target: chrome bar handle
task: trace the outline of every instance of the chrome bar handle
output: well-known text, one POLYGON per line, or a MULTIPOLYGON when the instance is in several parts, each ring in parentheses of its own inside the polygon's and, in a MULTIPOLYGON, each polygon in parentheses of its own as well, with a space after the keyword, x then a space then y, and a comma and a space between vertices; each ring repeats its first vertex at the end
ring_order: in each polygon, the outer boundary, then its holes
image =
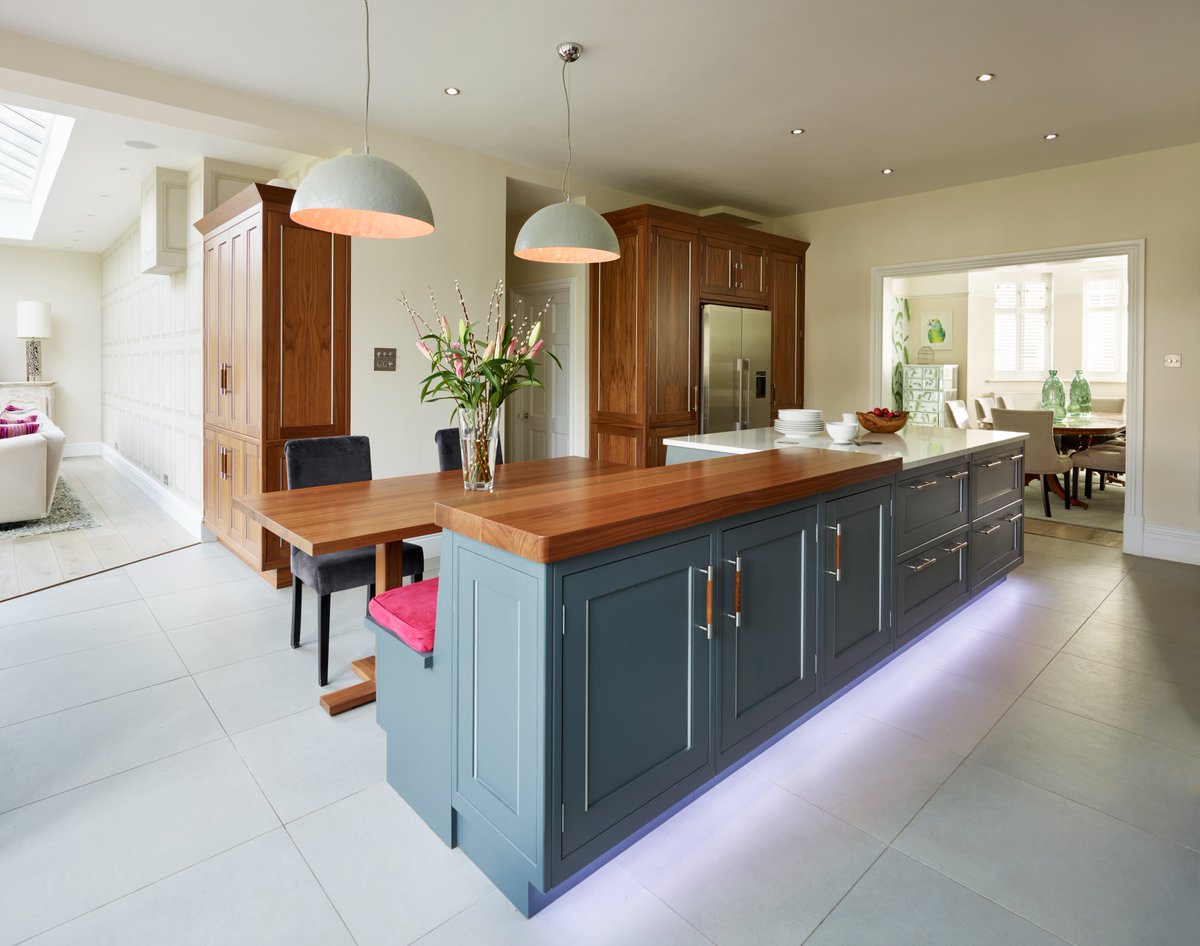
POLYGON ((740 628, 742 624, 742 557, 739 553, 734 559, 727 559, 725 563, 735 565, 734 590, 734 603, 735 607, 734 614, 724 614, 735 622, 735 628, 740 628))
POLYGON ((742 421, 744 413, 743 396, 744 386, 742 376, 742 360, 740 357, 735 359, 735 381, 737 392, 737 418, 735 422, 735 430, 740 430, 745 429, 742 421))
POLYGON ((696 629, 704 631, 708 640, 712 641, 714 632, 713 609, 713 597, 714 567, 710 565, 705 568, 691 566, 694 570, 699 571, 706 579, 706 624, 695 624, 696 629))
POLYGON ((1023 513, 1015 513, 1007 517, 1003 517, 1005 522, 1014 523, 1018 521, 1023 518, 1023 513))
POLYGON ((942 550, 951 554, 960 552, 968 547, 969 543, 965 541, 960 541, 949 547, 942 550))
POLYGON ((988 469, 993 468, 1000 465, 1006 461, 999 459, 984 463, 980 463, 979 466, 984 469, 988 469))
POLYGON ((749 359, 742 359, 743 365, 742 376, 742 380, 744 388, 744 396, 742 401, 743 407, 743 429, 749 429, 750 425, 750 403, 751 399, 750 384, 750 363, 749 359))
POLYGON ((1008 457, 1007 460, 1015 462, 1024 459, 1024 454, 1017 454, 1008 457))
POLYGON ((911 484, 907 484, 907 488, 911 490, 921 490, 938 485, 937 480, 927 480, 911 484))
POLYGON ((841 578, 841 569, 840 565, 841 553, 841 536, 842 538, 841 523, 834 525, 825 527, 835 532, 835 568, 831 571, 826 569, 826 574, 835 576, 835 582, 840 582, 841 578))
POLYGON ((985 535, 989 535, 993 534, 1003 527, 999 524, 995 524, 988 528, 984 529, 978 530, 980 534, 985 535))
POLYGON ((945 478, 952 480, 956 480, 969 475, 969 470, 962 470, 951 473, 944 474, 945 478))
POLYGON ((915 565, 911 564, 906 564, 906 567, 910 569, 914 572, 919 572, 937 563, 937 558, 929 558, 927 559, 923 559, 920 563, 915 565))

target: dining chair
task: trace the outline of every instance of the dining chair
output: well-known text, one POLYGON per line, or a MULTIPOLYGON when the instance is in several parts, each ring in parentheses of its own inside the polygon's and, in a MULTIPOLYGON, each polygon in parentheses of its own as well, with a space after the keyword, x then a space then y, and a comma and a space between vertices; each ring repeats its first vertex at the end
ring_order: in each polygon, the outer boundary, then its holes
MULTIPOLYGON (((434 439, 438 455, 439 469, 443 472, 462 469, 462 462, 460 433, 458 428, 437 429, 434 439)), ((495 460, 495 465, 503 464, 502 444, 498 439, 495 460)))
POLYGON ((950 422, 949 426, 960 429, 966 429, 970 427, 969 416, 965 400, 950 400, 946 402, 946 412, 950 422))
POLYGON ((1105 413, 1124 414, 1126 401, 1126 397, 1092 397, 1092 410, 1095 412, 1105 413))
POLYGON ((993 426, 993 421, 992 411, 997 406, 994 397, 981 397, 974 399, 974 404, 977 422, 982 426, 993 426))
POLYGON ((1110 474, 1124 474, 1126 465, 1126 452, 1124 444, 1109 442, 1079 451, 1072 455, 1072 496, 1078 499, 1079 475, 1080 468, 1085 471, 1085 498, 1091 498, 1091 479, 1093 471, 1099 473, 1100 490, 1104 489, 1106 477, 1110 474))
MULTIPOLYGON (((312 556, 292 546, 290 562, 293 580, 291 648, 299 648, 303 593, 305 583, 318 595, 318 679, 321 686, 328 684, 331 593, 363 586, 368 587, 367 603, 375 596, 376 550, 371 546, 312 556)), ((369 480, 372 474, 369 437, 362 436, 338 436, 288 441, 285 445, 284 452, 289 490, 369 480)), ((403 574, 418 582, 422 579, 424 567, 423 549, 406 541, 403 545, 403 574)))
POLYGON ((1026 411, 1008 410, 997 408, 993 413, 994 430, 1024 432, 1029 435, 1025 447, 1025 473, 1027 477, 1040 476, 1042 480, 1044 513, 1050 519, 1050 477, 1063 476, 1063 491, 1066 509, 1070 510, 1071 496, 1066 474, 1072 470, 1072 458, 1060 454, 1055 446, 1053 430, 1053 415, 1051 411, 1026 411))

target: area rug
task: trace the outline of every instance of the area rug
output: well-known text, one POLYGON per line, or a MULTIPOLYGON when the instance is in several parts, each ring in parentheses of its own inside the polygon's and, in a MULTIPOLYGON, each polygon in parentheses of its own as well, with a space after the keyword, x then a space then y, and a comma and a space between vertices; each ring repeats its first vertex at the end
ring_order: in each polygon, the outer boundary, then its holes
POLYGON ((65 479, 59 478, 49 515, 43 519, 14 523, 0 524, 0 539, 8 539, 97 527, 101 524, 83 503, 65 479))
MULTIPOLYGON (((1092 498, 1083 500, 1090 506, 1087 510, 1075 506, 1069 511, 1063 508, 1063 501, 1051 495, 1051 516, 1048 521, 1055 524, 1098 530, 1105 530, 1120 533, 1123 529, 1125 490, 1121 485, 1109 484, 1103 492, 1096 487, 1096 479, 1093 478, 1092 498)), ((1024 496, 1024 510, 1027 521, 1032 520, 1047 521, 1043 507, 1040 481, 1036 481, 1027 485, 1024 496)), ((1085 499, 1081 474, 1080 498, 1085 499)))

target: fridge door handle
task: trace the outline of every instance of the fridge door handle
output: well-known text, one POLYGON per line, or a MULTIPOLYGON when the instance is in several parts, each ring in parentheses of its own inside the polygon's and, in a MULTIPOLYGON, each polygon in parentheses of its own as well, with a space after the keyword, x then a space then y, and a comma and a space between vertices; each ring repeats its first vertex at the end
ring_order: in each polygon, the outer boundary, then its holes
POLYGON ((740 357, 735 359, 734 365, 735 371, 735 381, 737 396, 737 418, 735 422, 735 430, 740 430, 744 429, 743 419, 745 411, 744 398, 743 360, 740 357))
POLYGON ((750 425, 751 391, 751 382, 750 359, 742 359, 743 367, 742 375, 743 389, 743 398, 742 402, 743 410, 742 425, 743 429, 749 429, 750 425))

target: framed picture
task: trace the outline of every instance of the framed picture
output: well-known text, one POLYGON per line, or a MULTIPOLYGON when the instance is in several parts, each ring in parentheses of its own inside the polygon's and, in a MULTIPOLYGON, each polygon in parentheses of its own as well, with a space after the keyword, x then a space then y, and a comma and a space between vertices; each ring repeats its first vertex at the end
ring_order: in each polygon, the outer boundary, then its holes
POLYGON ((920 325, 919 344, 936 350, 953 348, 953 312, 930 312, 920 314, 920 325))

